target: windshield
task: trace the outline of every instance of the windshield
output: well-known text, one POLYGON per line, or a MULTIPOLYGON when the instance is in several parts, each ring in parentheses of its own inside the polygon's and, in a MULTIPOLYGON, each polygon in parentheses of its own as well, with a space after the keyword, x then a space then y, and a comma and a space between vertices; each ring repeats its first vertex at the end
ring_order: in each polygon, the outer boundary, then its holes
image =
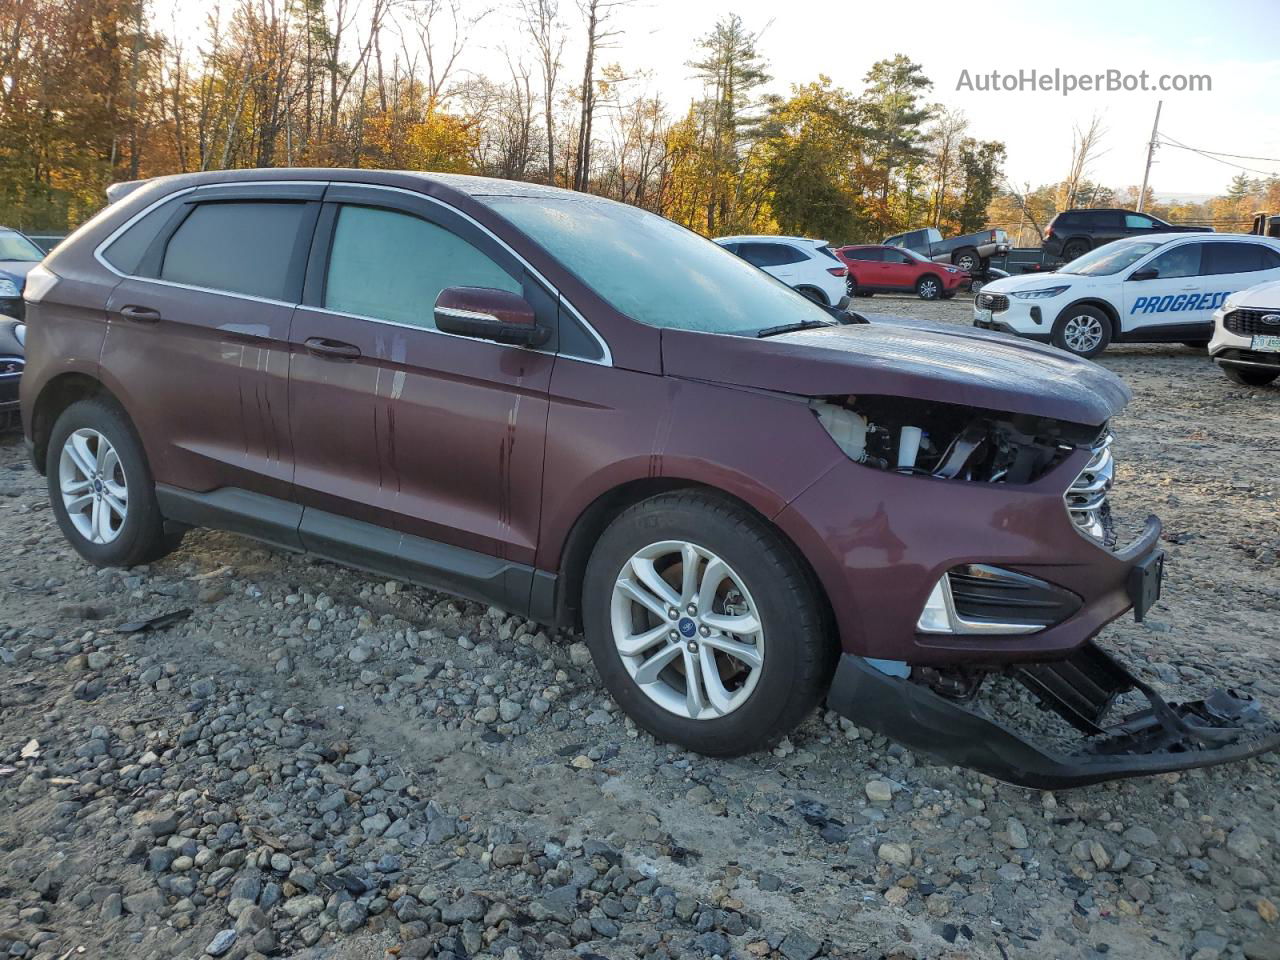
POLYGON ((0 261, 38 261, 43 259, 44 254, 34 243, 15 231, 0 231, 0 261))
POLYGON ((1117 274, 1169 241, 1133 240, 1123 240, 1109 243, 1095 249, 1060 267, 1057 272, 1085 276, 1103 276, 1117 274))
POLYGON ((477 197, 524 232, 621 313, 649 326, 725 334, 756 335, 760 330, 786 324, 820 321, 834 323, 829 313, 790 288, 716 244, 662 217, 629 205, 584 195, 560 198, 493 196, 477 197))

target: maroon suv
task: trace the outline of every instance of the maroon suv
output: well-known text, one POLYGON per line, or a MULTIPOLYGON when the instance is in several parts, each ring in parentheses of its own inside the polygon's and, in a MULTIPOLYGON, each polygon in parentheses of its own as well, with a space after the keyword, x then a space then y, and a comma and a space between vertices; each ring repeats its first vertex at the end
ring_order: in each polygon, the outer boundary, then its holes
POLYGON ((169 177, 137 185, 57 248, 27 279, 28 365, 21 386, 25 433, 64 535, 93 564, 132 565, 164 556, 190 526, 211 526, 457 593, 543 622, 583 629, 602 678, 625 711, 654 735, 712 755, 741 754, 780 739, 826 695, 832 708, 915 747, 1016 781, 1054 786, 1219 762, 1273 746, 1250 725, 1252 703, 1234 698, 1170 708, 1161 701, 1080 757, 1046 752, 995 723, 970 702, 993 671, 1016 676, 1076 727, 1096 734, 1112 698, 1142 685, 1090 642, 1104 625, 1133 608, 1139 618, 1158 595, 1161 561, 1154 517, 1133 543, 1117 547, 1106 498, 1113 471, 1107 423, 1129 397, 1117 377, 1063 352, 983 331, 840 322, 805 298, 709 241, 651 213, 588 195, 483 178, 327 169, 242 171, 169 177))

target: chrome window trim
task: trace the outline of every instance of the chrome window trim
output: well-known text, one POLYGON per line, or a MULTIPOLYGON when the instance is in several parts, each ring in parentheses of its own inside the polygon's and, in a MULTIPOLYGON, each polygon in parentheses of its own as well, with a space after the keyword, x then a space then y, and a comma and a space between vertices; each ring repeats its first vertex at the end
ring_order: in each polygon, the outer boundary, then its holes
MULTIPOLYGON (((609 367, 614 365, 611 351, 607 342, 574 305, 539 271, 504 240, 467 213, 440 199, 405 188, 349 181, 275 180, 234 181, 235 185, 254 186, 307 185, 344 186, 392 192, 433 203, 466 221, 489 237, 519 263, 555 297, 556 301, 570 312, 600 347, 603 356, 598 360, 559 352, 552 355, 568 360, 609 367)), ((328 314, 364 320, 449 336, 458 336, 435 328, 401 323, 292 302, 276 300, 232 291, 219 290, 124 273, 108 262, 103 254, 106 248, 143 217, 162 204, 198 190, 204 183, 163 195, 141 210, 114 231, 94 249, 94 258, 111 273, 123 279, 229 297, 240 300, 320 311, 328 314)), ((517 349, 529 349, 517 345, 497 344, 517 349)))

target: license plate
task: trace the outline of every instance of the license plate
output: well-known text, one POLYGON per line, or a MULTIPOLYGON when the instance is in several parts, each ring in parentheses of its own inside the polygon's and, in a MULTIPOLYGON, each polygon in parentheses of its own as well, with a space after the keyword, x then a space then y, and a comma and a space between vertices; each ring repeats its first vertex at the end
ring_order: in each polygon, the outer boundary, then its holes
POLYGON ((1274 335, 1254 335, 1252 338, 1251 348, 1254 351, 1267 352, 1280 352, 1280 336, 1274 335))
POLYGON ((1162 583, 1164 555, 1163 551, 1157 551, 1146 557, 1130 570, 1127 584, 1129 597, 1132 603, 1135 621, 1142 622, 1147 612, 1160 598, 1162 583))
POLYGON ((991 309, 975 309, 974 316, 974 320, 976 324, 989 324, 993 316, 991 309))

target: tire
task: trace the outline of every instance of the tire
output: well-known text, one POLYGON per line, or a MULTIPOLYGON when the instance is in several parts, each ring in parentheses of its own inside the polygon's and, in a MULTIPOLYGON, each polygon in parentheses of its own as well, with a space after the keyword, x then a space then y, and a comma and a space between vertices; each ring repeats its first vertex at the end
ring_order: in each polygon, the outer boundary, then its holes
POLYGON ((1052 332, 1052 343, 1059 348, 1084 358, 1092 358, 1102 353, 1110 343, 1113 335, 1111 321, 1101 309, 1089 306, 1067 308, 1059 315, 1052 332))
POLYGON ((871 298, 875 295, 873 291, 869 291, 859 290, 856 295, 863 298, 871 298))
POLYGON ((920 299, 932 301, 938 299, 942 292, 942 282, 936 275, 926 274, 918 279, 915 286, 915 292, 920 299))
POLYGON ((1257 387, 1265 386, 1271 383, 1280 376, 1280 371, 1223 365, 1222 369, 1228 379, 1237 384, 1246 386, 1257 387))
POLYGON ((65 537, 81 556, 96 566, 128 567, 153 561, 172 551, 180 542, 181 534, 166 534, 156 499, 154 483, 143 448, 130 421, 117 405, 99 397, 75 401, 58 417, 51 432, 46 457, 46 475, 53 514, 65 537), (68 498, 72 507, 92 496, 93 500, 79 509, 69 510, 68 498), (86 480, 86 468, 95 476, 86 480))
POLYGON ((972 273, 977 272, 981 265, 981 259, 976 249, 970 248, 962 248, 953 253, 951 263, 958 268, 972 273))
POLYGON ((824 295, 819 291, 815 289, 806 287, 796 288, 799 293, 820 306, 825 307, 829 305, 824 295))
POLYGON ((1207 348, 1210 341, 1208 340, 1188 340, 1182 342, 1184 346, 1198 350, 1202 350, 1207 348))
POLYGON ((1063 258, 1065 262, 1069 262, 1087 253, 1091 249, 1091 245, 1087 240, 1079 239, 1073 239, 1065 244, 1063 251, 1063 258))
POLYGON ((633 721, 657 738, 709 756, 735 756, 770 747, 794 728, 818 703, 829 685, 837 652, 825 604, 812 577, 773 528, 735 502, 714 494, 686 491, 660 495, 631 506, 610 524, 593 550, 583 582, 583 609, 586 640, 599 674, 617 703, 633 721), (706 683, 697 684, 698 697, 691 699, 685 677, 689 662, 696 668, 705 655, 715 659, 720 706, 706 683), (710 631, 714 617, 734 616, 741 625, 753 617, 760 630, 754 634, 710 631), (681 605, 711 584, 713 613, 669 606, 679 593, 681 605), (633 564, 646 565, 651 577, 665 573, 666 599, 643 586, 633 564), (758 657, 758 665, 750 666, 713 646, 707 636, 758 657), (682 590, 685 557, 697 556, 696 589, 682 590), (633 675, 647 660, 665 665, 643 683, 633 675), (620 644, 639 636, 652 637, 630 656, 620 652, 620 644), (632 588, 640 590, 662 613, 633 599, 632 588), (728 575, 721 577, 715 559, 727 565, 728 575))

